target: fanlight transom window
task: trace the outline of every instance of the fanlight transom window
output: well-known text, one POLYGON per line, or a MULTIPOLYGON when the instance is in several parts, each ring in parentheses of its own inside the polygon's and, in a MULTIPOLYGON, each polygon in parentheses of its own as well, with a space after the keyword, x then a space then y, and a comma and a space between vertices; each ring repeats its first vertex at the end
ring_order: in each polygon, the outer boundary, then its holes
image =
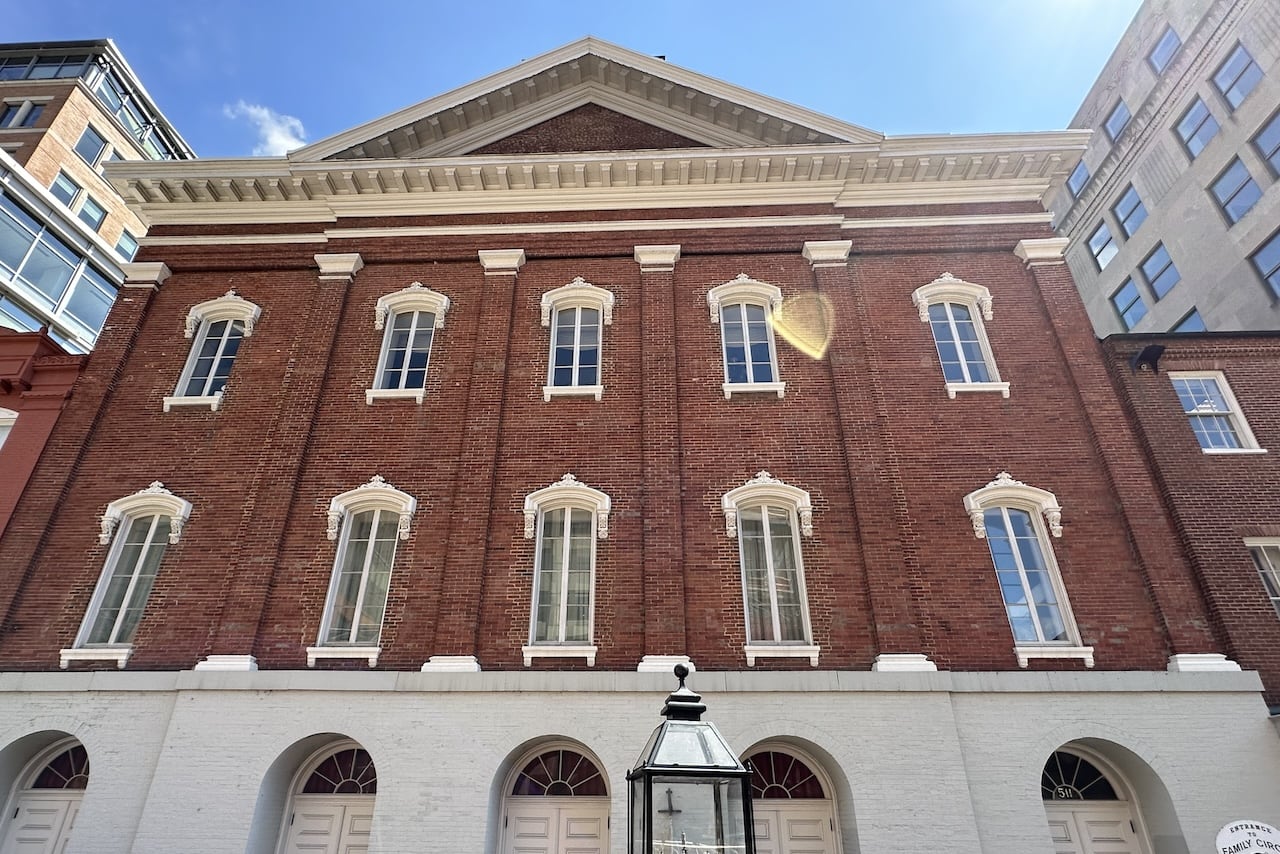
POLYGON ((789 799, 824 799, 826 795, 819 779, 804 761, 790 754, 778 751, 761 751, 748 758, 752 768, 752 798, 789 799))
POLYGON ((320 762, 307 778, 301 790, 301 794, 340 795, 375 795, 377 791, 377 778, 375 766, 368 752, 361 748, 349 748, 336 751, 320 762))
POLYGON ((87 786, 89 775, 89 761, 86 749, 82 745, 76 744, 58 754, 46 764, 36 776, 31 785, 30 789, 53 790, 84 790, 87 786))
POLYGON ((551 797, 562 796, 608 796, 602 774, 593 762, 581 754, 569 749, 555 749, 543 753, 530 760, 518 774, 511 792, 512 796, 551 797))
POLYGON ((1041 777, 1042 799, 1048 801, 1118 800, 1119 796, 1112 784, 1098 768, 1083 757, 1064 751, 1055 751, 1046 763, 1041 777))

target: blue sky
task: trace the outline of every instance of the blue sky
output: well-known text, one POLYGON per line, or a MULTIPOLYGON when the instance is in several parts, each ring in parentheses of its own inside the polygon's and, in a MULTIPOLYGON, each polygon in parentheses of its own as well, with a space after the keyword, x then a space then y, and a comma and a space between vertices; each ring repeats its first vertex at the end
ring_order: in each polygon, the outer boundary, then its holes
POLYGON ((1065 128, 1135 12, 1141 0, 844 0, 840 2, 700 2, 696 0, 557 2, 550 0, 482 0, 460 3, 414 0, 348 2, 275 0, 55 0, 43 3, 3 0, 4 39, 10 42, 112 37, 170 120, 200 156, 246 156, 311 142, 478 79, 588 34, 640 52, 664 55, 675 64, 887 134, 1045 130, 1065 128))

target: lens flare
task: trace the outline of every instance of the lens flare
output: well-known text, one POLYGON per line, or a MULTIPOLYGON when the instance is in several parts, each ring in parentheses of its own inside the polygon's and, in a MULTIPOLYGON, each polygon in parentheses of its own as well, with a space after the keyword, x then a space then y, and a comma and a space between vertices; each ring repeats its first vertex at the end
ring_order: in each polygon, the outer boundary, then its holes
POLYGON ((834 309, 829 298, 821 294, 801 294, 786 299, 772 314, 770 318, 774 331, 799 351, 815 359, 821 359, 826 353, 834 331, 834 309))

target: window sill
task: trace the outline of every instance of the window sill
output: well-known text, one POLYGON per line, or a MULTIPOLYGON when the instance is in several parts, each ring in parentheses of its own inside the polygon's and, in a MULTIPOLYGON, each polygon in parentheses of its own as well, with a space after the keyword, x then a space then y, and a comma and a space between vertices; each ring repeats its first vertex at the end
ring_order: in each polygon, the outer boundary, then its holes
POLYGON ((722 384, 722 388, 725 399, 730 399, 734 393, 774 393, 780 399, 785 397, 786 382, 766 382, 732 383, 727 382, 722 384))
POLYGON ((318 646, 306 648, 308 667, 315 667, 318 660, 343 659, 367 659, 369 667, 376 666, 381 649, 377 646, 318 646))
POLYGON ((1267 449, 1259 448, 1232 448, 1214 449, 1202 448, 1203 454, 1216 455, 1251 455, 1268 453, 1267 449))
POLYGON ((198 407, 207 408, 213 411, 218 411, 223 397, 223 392, 219 392, 213 395, 203 396, 172 396, 163 398, 163 410, 166 414, 174 407, 198 407))
POLYGON ((70 663, 74 661, 114 661, 118 669, 123 669, 132 651, 132 645, 120 646, 88 647, 68 648, 60 650, 60 669, 67 669, 70 663))
POLYGON ((1084 661, 1086 667, 1090 668, 1094 667, 1093 646, 1051 646, 1015 646, 1014 650, 1020 667, 1026 668, 1031 659, 1080 659, 1084 661))
POLYGON ((589 667, 594 667, 597 650, 596 645, 570 645, 540 644, 522 646, 524 666, 531 666, 533 658, 585 658, 589 667))
POLYGON ((384 399, 412 399, 416 404, 421 404, 423 400, 425 389, 366 389, 366 403, 371 406, 375 400, 384 399))
POLYGON ((544 402, 549 402, 552 397, 567 396, 592 396, 598 401, 602 399, 603 385, 593 385, 591 386, 544 386, 542 390, 544 402))
POLYGON ((749 645, 744 647, 748 666, 754 666, 757 658, 808 658, 811 666, 817 667, 820 647, 813 645, 749 645))
POLYGON ((946 387, 949 399, 955 399, 958 393, 983 392, 999 392, 1003 398, 1010 398, 1010 384, 1006 382, 975 382, 965 383, 947 382, 946 387))

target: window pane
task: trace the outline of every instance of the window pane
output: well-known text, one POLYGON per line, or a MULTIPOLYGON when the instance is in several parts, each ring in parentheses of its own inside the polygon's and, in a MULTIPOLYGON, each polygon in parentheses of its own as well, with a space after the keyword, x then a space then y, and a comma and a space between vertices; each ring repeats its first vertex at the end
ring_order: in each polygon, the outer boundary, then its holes
POLYGON ((132 642, 168 540, 170 529, 169 516, 147 516, 128 520, 116 537, 123 538, 98 606, 98 611, 86 639, 89 644, 127 644, 132 642))
POLYGON ((1229 222, 1233 224, 1245 215, 1251 209, 1261 196, 1261 191, 1242 162, 1236 157, 1227 169, 1213 184, 1211 189, 1229 222))
POLYGON ((1073 197, 1078 197, 1081 191, 1088 182, 1090 177, 1089 170, 1082 159, 1073 170, 1067 181, 1068 188, 1073 197))
POLYGON ((1107 225, 1103 223, 1094 231, 1089 240, 1089 247, 1100 270, 1104 268, 1114 258, 1118 251, 1107 225))
POLYGON ((123 231, 115 247, 115 251, 126 261, 132 261, 138 251, 139 245, 136 238, 127 231, 123 231))
POLYGON ((106 211, 91 196, 85 200, 78 214, 79 218, 95 231, 100 228, 106 216, 106 211))
POLYGON ((1158 299, 1163 298, 1180 280, 1180 275, 1163 244, 1158 244, 1155 250, 1143 261, 1141 268, 1144 276, 1158 299))
POLYGON ((1165 31, 1149 55, 1148 59, 1155 72, 1159 74, 1165 70, 1181 45, 1181 42, 1177 34, 1171 27, 1167 27, 1165 31))
POLYGON ((1181 320, 1171 331, 1175 333, 1202 332, 1207 331, 1204 323, 1197 310, 1194 310, 1181 320))
POLYGON ((1177 126, 1177 131, 1193 160, 1219 131, 1219 125, 1202 100, 1197 98, 1177 126))
POLYGON ((1042 543, 1031 515, 1026 511, 1013 508, 991 508, 984 512, 987 539, 1012 631, 1016 640, 1022 642, 1040 642, 1068 640, 1050 571, 1042 550, 1042 543))
POLYGON ((1268 162, 1274 174, 1280 175, 1280 113, 1276 113, 1254 138, 1254 144, 1262 158, 1268 162))
POLYGON ((76 255, 59 240, 45 233, 32 249, 19 274, 33 287, 49 298, 54 303, 60 301, 75 271, 76 263, 76 255))
POLYGON ((96 165, 107 144, 105 139, 90 125, 84 131, 76 145, 75 150, 79 156, 91 165, 96 165))
POLYGON ((1122 99, 1117 104, 1108 117, 1104 125, 1107 134, 1112 141, 1116 140, 1129 122, 1131 113, 1122 99))
POLYGON ((1131 237, 1145 220, 1147 216, 1146 210, 1134 188, 1130 186, 1121 197, 1113 209, 1113 213, 1119 222, 1122 231, 1126 237, 1131 237))
MULTIPOLYGON (((1270 237, 1267 241, 1251 258, 1252 263, 1259 274, 1269 285, 1276 297, 1280 297, 1280 231, 1270 237)), ((0 221, 0 256, 3 256, 4 248, 3 221, 0 221)))
POLYGON ((759 507, 742 509, 739 515, 739 535, 747 608, 747 624, 748 640, 752 642, 772 642, 778 639, 774 635, 763 517, 763 509, 759 507))
POLYGON ((543 512, 537 576, 537 598, 535 604, 535 623, 534 642, 560 642, 560 612, 561 590, 565 545, 565 509, 556 509, 543 512))
POLYGON ((59 172, 50 188, 51 194, 65 205, 70 206, 81 191, 81 187, 63 172, 59 172))
POLYGON ((1138 291, 1137 287, 1131 278, 1125 280, 1121 287, 1111 298, 1111 302, 1119 315, 1126 330, 1132 329, 1136 323, 1146 315, 1147 309, 1138 291))
POLYGON ((1256 86, 1262 76, 1262 72, 1251 56, 1242 45, 1237 45, 1213 78, 1214 83, 1230 106, 1234 110, 1256 86))
POLYGON ((116 295, 115 289, 99 274, 91 268, 86 267, 82 272, 66 308, 68 313, 96 333, 101 329, 116 295))

